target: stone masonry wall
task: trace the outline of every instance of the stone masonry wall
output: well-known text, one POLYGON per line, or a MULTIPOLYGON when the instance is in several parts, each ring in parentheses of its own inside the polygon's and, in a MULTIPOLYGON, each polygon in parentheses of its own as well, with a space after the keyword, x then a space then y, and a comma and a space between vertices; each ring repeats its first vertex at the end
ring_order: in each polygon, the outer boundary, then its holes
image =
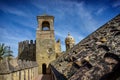
POLYGON ((63 55, 53 62, 51 63, 58 72, 58 73, 63 75, 65 76, 63 80, 119 80, 120 78, 120 42, 120 14, 114 18, 101 27, 84 39, 68 51, 63 55))
POLYGON ((55 44, 54 40, 48 39, 43 40, 45 39, 41 40, 37 40, 37 45, 35 45, 40 47, 37 47, 36 60, 39 66, 39 74, 43 73, 42 69, 43 71, 43 64, 47 65, 46 66, 46 70, 47 69, 46 73, 49 73, 48 66, 50 63, 52 61, 56 59, 55 49, 55 45, 54 42, 55 44))
POLYGON ((0 64, 1 65, 0 68, 0 80, 34 80, 38 75, 38 66, 36 62, 32 61, 27 61, 23 60, 25 61, 19 60, 13 59, 15 60, 9 60, 11 61, 6 60, 1 63, 0 64))
POLYGON ((33 42, 33 40, 29 40, 31 41, 27 40, 25 41, 19 42, 18 51, 18 59, 25 60, 35 61, 36 59, 36 41, 33 42))

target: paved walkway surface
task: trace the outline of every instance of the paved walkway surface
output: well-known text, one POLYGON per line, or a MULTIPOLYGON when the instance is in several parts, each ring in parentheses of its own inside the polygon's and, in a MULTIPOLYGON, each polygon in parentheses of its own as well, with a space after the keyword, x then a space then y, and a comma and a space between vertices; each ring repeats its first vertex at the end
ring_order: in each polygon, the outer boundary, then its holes
POLYGON ((39 75, 35 80, 52 80, 51 75, 47 74, 43 75, 44 74, 39 75))

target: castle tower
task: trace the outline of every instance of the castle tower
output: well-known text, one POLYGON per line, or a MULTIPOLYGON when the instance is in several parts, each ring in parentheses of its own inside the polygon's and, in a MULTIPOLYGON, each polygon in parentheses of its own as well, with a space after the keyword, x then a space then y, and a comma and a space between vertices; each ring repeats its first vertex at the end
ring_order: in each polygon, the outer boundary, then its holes
POLYGON ((41 16, 37 16, 38 24, 38 26, 36 34, 36 60, 39 66, 38 68, 39 72, 39 74, 44 74, 49 73, 49 71, 48 66, 50 62, 56 59, 55 47, 55 43, 54 30, 54 16, 47 15, 43 15, 41 16))
POLYGON ((69 32, 68 35, 65 39, 66 51, 73 47, 75 44, 75 40, 74 39, 70 34, 69 32))

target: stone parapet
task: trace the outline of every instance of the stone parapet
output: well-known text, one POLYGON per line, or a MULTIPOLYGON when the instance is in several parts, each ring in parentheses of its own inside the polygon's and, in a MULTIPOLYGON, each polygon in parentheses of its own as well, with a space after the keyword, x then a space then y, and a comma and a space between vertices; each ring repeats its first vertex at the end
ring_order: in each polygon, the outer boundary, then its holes
POLYGON ((9 60, 2 61, 0 64, 1 65, 0 68, 0 80, 34 80, 38 75, 38 64, 34 61, 28 61, 22 60, 24 61, 20 60, 12 59, 14 60, 7 61, 9 60))

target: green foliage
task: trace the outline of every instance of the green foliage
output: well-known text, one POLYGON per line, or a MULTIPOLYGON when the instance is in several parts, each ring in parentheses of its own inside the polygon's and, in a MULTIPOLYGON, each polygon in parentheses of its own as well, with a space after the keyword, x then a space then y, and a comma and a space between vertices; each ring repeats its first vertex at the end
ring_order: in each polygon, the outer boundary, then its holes
POLYGON ((9 60, 11 56, 12 58, 13 54, 12 56, 13 51, 11 51, 9 46, 5 46, 5 44, 4 43, 0 43, 0 60, 2 60, 2 59, 7 57, 9 60))

